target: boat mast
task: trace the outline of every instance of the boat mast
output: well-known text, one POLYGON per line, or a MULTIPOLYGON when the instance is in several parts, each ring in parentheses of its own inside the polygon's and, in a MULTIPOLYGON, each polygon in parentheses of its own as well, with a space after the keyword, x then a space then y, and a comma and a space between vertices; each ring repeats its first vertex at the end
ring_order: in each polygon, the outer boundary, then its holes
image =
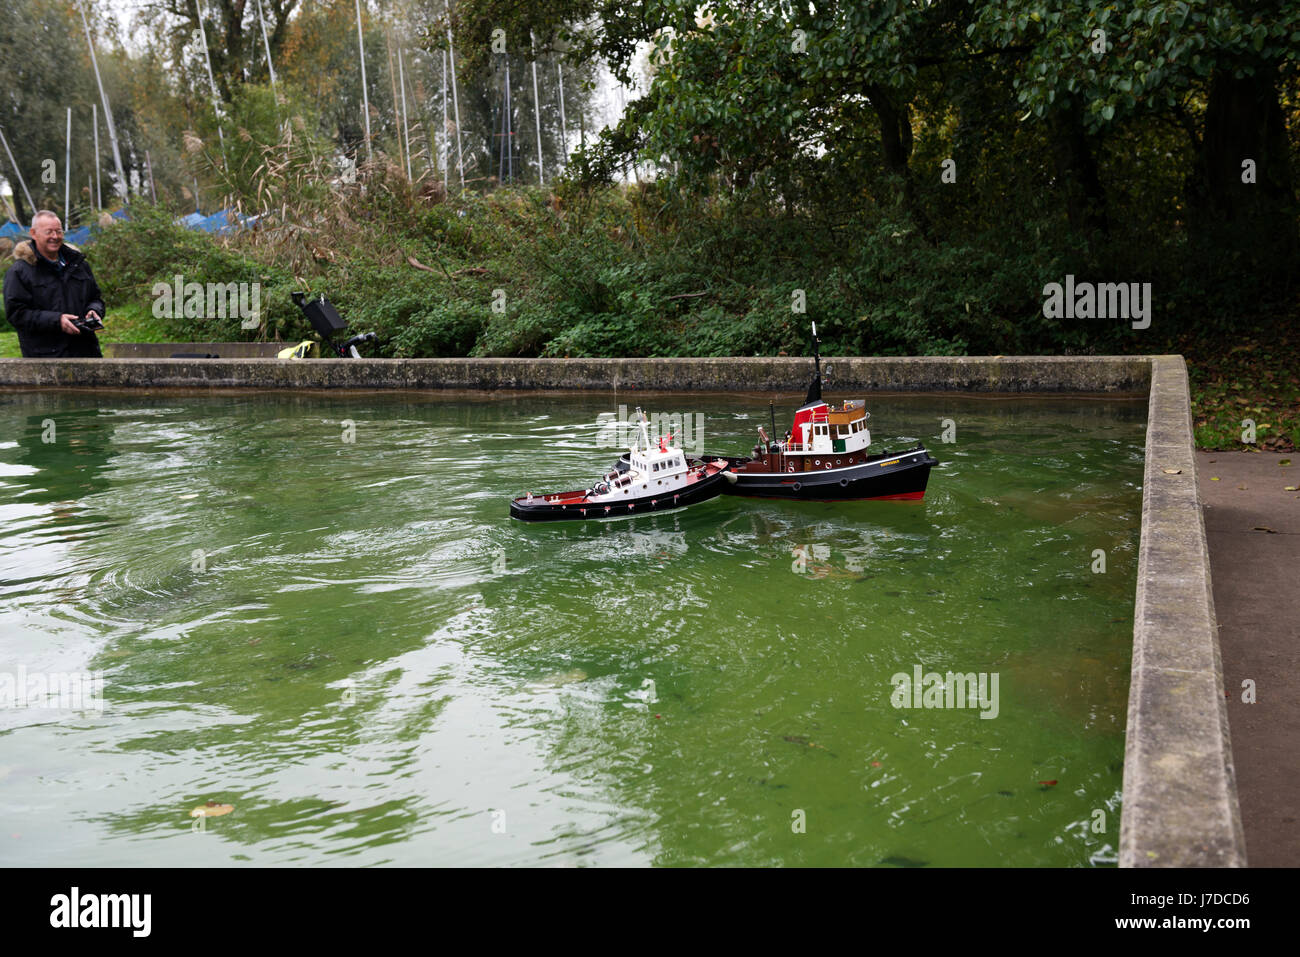
POLYGON ((637 407, 636 412, 639 419, 638 426, 643 449, 648 451, 651 447, 647 429, 647 420, 645 415, 641 408, 637 407))
POLYGON ((815 366, 815 371, 805 402, 805 406, 822 400, 819 346, 815 323, 812 322, 812 337, 815 366))

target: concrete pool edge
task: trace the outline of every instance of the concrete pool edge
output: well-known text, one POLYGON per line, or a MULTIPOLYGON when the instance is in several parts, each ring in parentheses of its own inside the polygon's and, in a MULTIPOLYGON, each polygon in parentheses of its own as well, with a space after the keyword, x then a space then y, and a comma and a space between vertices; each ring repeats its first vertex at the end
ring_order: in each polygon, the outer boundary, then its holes
MULTIPOLYGON (((1245 866, 1246 859, 1225 702, 1206 536, 1199 498, 1186 366, 1181 356, 828 358, 833 391, 1010 394, 1148 395, 1148 419, 1119 845, 1119 866, 1245 866)), ((179 360, 0 359, 0 387, 33 389, 196 390, 482 390, 610 391, 697 391, 790 392, 808 381, 811 359, 786 357, 774 359, 469 359, 300 361, 269 359, 179 360)))
MULTIPOLYGON (((0 387, 167 389, 288 389, 501 390, 740 391, 775 392, 801 388, 810 378, 811 359, 799 357, 759 358, 732 357, 669 359, 510 359, 488 358, 320 360, 286 360, 267 358, 211 359, 0 359, 0 387)), ((859 389, 875 392, 1084 393, 1147 393, 1150 380, 1150 359, 1143 356, 996 357, 825 358, 834 390, 859 389)))
POLYGON ((1120 867, 1247 866, 1227 714, 1206 534, 1198 488, 1187 369, 1181 356, 1152 356, 1143 498, 1124 771, 1119 861, 1120 867))

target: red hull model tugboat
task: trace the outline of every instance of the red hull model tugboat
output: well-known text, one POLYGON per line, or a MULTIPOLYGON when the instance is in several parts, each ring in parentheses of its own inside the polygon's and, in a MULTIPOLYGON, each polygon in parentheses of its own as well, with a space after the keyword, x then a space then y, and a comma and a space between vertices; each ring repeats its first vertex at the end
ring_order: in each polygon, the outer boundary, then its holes
POLYGON ((590 489, 516 498, 510 502, 510 516, 525 521, 587 520, 627 517, 673 510, 713 498, 725 491, 728 460, 713 456, 707 461, 688 458, 683 451, 670 445, 671 437, 661 438, 656 446, 649 440, 645 416, 638 407, 638 437, 624 458, 627 464, 610 471, 590 489))
POLYGON ((754 447, 752 457, 731 459, 732 468, 724 474, 730 484, 726 493, 745 496, 803 500, 922 500, 931 468, 939 464, 921 444, 902 452, 869 454, 870 437, 864 400, 852 400, 833 407, 822 400, 819 347, 814 323, 813 332, 815 371, 804 405, 798 409, 786 441, 772 441, 761 426, 758 430, 762 443, 754 447))

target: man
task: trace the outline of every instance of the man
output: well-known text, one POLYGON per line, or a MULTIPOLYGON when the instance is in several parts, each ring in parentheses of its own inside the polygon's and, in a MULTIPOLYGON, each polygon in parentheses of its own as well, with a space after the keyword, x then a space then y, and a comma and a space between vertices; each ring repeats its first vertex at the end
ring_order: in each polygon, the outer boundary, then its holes
POLYGON ((18 333, 23 357, 103 357, 95 332, 79 328, 75 323, 83 317, 101 319, 105 311, 101 293, 83 253, 74 246, 64 243, 61 221, 55 213, 43 209, 35 214, 30 232, 31 239, 17 243, 12 254, 15 261, 5 275, 3 290, 6 317, 18 333))

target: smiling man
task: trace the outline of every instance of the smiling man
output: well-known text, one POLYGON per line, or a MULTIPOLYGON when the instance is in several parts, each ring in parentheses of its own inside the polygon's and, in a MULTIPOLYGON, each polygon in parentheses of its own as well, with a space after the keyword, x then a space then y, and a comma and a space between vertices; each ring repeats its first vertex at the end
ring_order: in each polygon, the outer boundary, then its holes
POLYGON ((29 239, 18 242, 13 251, 14 262, 5 276, 3 290, 6 317, 18 334, 23 357, 102 357, 98 340, 94 332, 78 323, 83 319, 101 320, 105 311, 101 293, 83 252, 64 241, 61 221, 55 213, 43 209, 34 216, 29 239))

